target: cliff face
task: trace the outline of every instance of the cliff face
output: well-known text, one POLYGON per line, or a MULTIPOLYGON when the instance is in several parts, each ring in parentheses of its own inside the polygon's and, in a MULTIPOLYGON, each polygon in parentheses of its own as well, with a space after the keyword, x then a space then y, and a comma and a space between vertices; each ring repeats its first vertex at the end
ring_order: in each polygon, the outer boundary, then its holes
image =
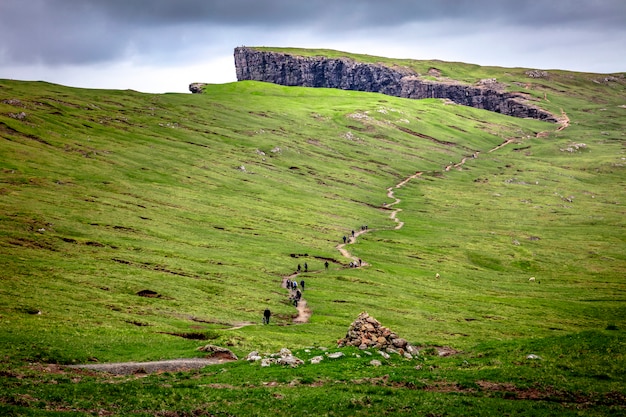
POLYGON ((237 47, 234 54, 237 79, 269 82, 288 86, 321 87, 381 93, 389 95, 413 99, 432 98, 448 99, 458 104, 492 111, 516 117, 532 118, 554 122, 558 121, 552 114, 529 103, 519 94, 503 92, 488 85, 475 86, 453 82, 440 82, 421 79, 419 75, 406 68, 393 68, 382 65, 361 63, 347 58, 303 57, 276 52, 258 51, 243 47, 237 47))

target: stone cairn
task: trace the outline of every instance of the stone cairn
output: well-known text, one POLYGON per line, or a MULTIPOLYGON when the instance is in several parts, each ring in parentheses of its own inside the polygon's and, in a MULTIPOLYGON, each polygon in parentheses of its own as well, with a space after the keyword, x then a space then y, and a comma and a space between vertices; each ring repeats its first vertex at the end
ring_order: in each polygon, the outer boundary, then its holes
POLYGON ((370 348, 385 350, 389 353, 397 353, 408 358, 418 355, 418 349, 408 343, 405 339, 398 337, 398 335, 386 327, 382 326, 379 321, 372 317, 366 312, 362 312, 350 326, 344 339, 338 340, 338 347, 349 346, 355 346, 362 350, 370 348))

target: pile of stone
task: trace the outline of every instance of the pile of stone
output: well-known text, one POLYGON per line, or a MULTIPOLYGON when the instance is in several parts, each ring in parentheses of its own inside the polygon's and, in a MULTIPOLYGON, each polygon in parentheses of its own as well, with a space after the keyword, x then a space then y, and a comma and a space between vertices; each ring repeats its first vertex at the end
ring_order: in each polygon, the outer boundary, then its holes
POLYGON ((338 347, 349 346, 354 346, 363 350, 371 348, 382 350, 392 353, 397 353, 408 358, 412 358, 413 356, 418 354, 418 349, 408 343, 405 339, 401 338, 395 333, 386 327, 382 326, 380 322, 366 312, 362 312, 350 326, 344 339, 338 340, 338 347))

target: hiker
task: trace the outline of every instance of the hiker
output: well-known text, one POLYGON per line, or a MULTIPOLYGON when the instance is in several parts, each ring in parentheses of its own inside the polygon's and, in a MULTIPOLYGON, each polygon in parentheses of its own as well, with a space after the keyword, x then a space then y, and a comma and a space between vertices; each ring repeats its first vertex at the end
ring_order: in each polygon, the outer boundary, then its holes
POLYGON ((355 235, 355 231, 353 229, 351 232, 352 237, 356 236, 355 235))
POLYGON ((325 269, 328 270, 329 266, 329 265, 328 261, 325 261, 325 265, 324 263, 325 267, 325 269))
POLYGON ((347 237, 345 236, 343 236, 343 240, 344 244, 346 243, 347 239, 347 237))
POLYGON ((271 312, 267 307, 264 311, 263 318, 263 324, 269 324, 270 320, 271 312))
POLYGON ((304 291, 305 286, 305 282, 306 281, 302 280, 301 279, 300 284, 302 291, 304 291))
POLYGON ((299 263, 297 266, 297 271, 300 272, 301 270, 301 266, 299 263))
POLYGON ((291 281, 292 280, 288 279, 286 281, 286 288, 289 289, 291 288, 291 281))
POLYGON ((301 298, 301 292, 298 290, 296 290, 296 293, 294 299, 294 306, 297 307, 299 302, 301 298))
POLYGON ((359 267, 362 266, 362 261, 359 257, 358 262, 359 267))
POLYGON ((297 290, 297 281, 292 281, 292 288, 293 290, 297 290))
POLYGON ((304 266, 304 272, 308 272, 308 265, 305 261, 304 266))

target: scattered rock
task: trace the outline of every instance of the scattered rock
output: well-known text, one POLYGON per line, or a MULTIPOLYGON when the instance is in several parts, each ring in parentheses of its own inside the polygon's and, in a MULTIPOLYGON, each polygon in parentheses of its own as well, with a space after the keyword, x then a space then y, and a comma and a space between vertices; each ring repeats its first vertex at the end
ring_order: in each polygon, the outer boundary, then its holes
POLYGON ((297 367, 305 362, 294 356, 290 350, 286 348, 282 348, 278 353, 271 354, 266 357, 261 357, 257 351, 250 352, 246 357, 246 360, 251 361, 261 361, 261 367, 267 367, 273 364, 287 365, 293 367, 297 367))
POLYGON ((283 365, 287 365, 291 367, 296 367, 304 363, 302 360, 292 355, 288 355, 280 358, 275 362, 278 364, 283 365))
POLYGON ((205 83, 192 83, 189 85, 189 89, 192 93, 197 94, 198 94, 202 93, 204 88, 207 84, 205 83))
POLYGON ((320 363, 323 359, 323 356, 316 356, 312 358, 311 357, 310 362, 312 364, 316 364, 320 363))
POLYGON ((198 348, 199 351, 206 352, 208 353, 207 358, 217 358, 236 361, 238 358, 233 352, 226 348, 221 347, 209 344, 202 347, 198 348))
POLYGON ((27 116, 28 115, 24 112, 19 112, 21 113, 8 113, 9 117, 16 119, 21 120, 25 119, 27 116))
POLYGON ((543 359, 539 356, 534 354, 531 354, 527 355, 526 359, 531 360, 541 360, 543 359))
POLYGON ((566 152, 573 153, 583 149, 586 149, 587 145, 584 143, 574 143, 565 148, 561 148, 560 151, 562 152, 566 152))
POLYGON ((336 359, 340 358, 344 356, 344 353, 342 352, 333 352, 335 353, 328 354, 327 357, 331 359, 336 359))
POLYGON ((381 361, 375 359, 369 362, 369 364, 373 366, 376 366, 377 367, 382 365, 381 361))
POLYGON ((547 71, 539 70, 530 70, 525 72, 526 75, 531 78, 545 78, 549 75, 547 71))
POLYGON ((8 104, 13 106, 17 106, 21 107, 23 106, 22 102, 18 99, 6 99, 1 101, 3 102, 1 103, 8 104))

